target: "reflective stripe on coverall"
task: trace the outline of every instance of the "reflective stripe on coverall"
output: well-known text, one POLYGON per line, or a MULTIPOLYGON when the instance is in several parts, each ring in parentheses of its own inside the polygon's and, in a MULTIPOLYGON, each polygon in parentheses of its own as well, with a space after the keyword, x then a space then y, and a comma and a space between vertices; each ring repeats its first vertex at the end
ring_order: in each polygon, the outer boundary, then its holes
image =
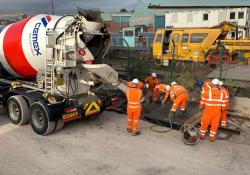
POLYGON ((201 135, 202 136, 204 137, 206 134, 208 126, 211 125, 210 134, 210 138, 215 139, 216 134, 218 129, 219 124, 221 115, 221 111, 225 109, 226 105, 225 101, 223 99, 223 93, 217 88, 211 88, 210 90, 206 91, 201 99, 200 104, 200 108, 205 108, 202 115, 201 121, 201 125, 200 129, 201 135))
POLYGON ((142 90, 136 87, 137 88, 129 88, 126 94, 128 103, 127 109, 128 121, 128 129, 130 129, 133 131, 131 132, 136 132, 138 129, 138 124, 141 113, 142 107, 141 103, 142 97, 142 90))
POLYGON ((175 85, 170 88, 170 95, 172 102, 173 100, 173 105, 171 109, 172 112, 176 112, 179 106, 180 106, 182 111, 185 111, 186 107, 186 105, 188 97, 188 93, 187 91, 183 86, 179 85, 175 85))
POLYGON ((154 96, 153 101, 156 102, 159 97, 164 94, 165 95, 163 100, 164 104, 167 100, 169 95, 169 91, 166 90, 166 86, 168 86, 164 84, 160 84, 156 86, 155 85, 154 92, 154 96))
POLYGON ((223 100, 225 101, 226 105, 226 107, 224 111, 222 111, 221 118, 221 125, 222 127, 226 127, 227 119, 227 109, 229 109, 229 91, 225 88, 223 87, 220 89, 223 93, 223 98, 224 96, 223 100))
POLYGON ((148 91, 147 94, 148 96, 154 98, 152 97, 154 93, 154 89, 157 84, 158 86, 158 79, 154 77, 150 76, 145 79, 145 83, 148 83, 149 85, 148 91))

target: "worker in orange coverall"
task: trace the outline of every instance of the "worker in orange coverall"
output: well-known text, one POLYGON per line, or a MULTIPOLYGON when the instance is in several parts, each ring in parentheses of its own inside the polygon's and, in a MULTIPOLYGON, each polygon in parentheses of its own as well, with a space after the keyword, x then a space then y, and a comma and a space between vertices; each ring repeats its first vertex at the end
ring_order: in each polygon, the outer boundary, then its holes
POLYGON ((230 95, 228 90, 224 87, 223 88, 223 83, 224 82, 220 81, 220 85, 219 88, 223 93, 224 94, 223 97, 224 97, 223 99, 226 104, 226 107, 224 111, 222 112, 221 117, 221 127, 226 127, 227 121, 227 111, 229 108, 229 95, 230 95))
POLYGON ((208 139, 211 141, 215 141, 216 139, 216 135, 218 128, 221 116, 222 111, 224 111, 226 106, 226 105, 223 100, 223 93, 219 88, 220 81, 217 79, 213 79, 212 82, 212 88, 205 92, 201 99, 200 104, 200 108, 201 110, 204 109, 201 120, 200 135, 201 140, 206 138, 207 129, 210 124, 211 126, 210 131, 208 139))
POLYGON ((162 104, 163 104, 167 101, 169 94, 170 90, 170 86, 165 84, 158 84, 157 86, 156 84, 154 91, 153 102, 157 102, 160 96, 161 97, 163 95, 164 95, 164 99, 162 100, 162 104))
POLYGON ((132 133, 133 136, 139 135, 140 133, 138 129, 139 129, 139 119, 141 115, 142 105, 143 97, 142 90, 138 87, 139 83, 140 83, 138 79, 134 79, 132 82, 132 86, 130 87, 128 87, 128 89, 126 93, 128 105, 127 103, 127 107, 128 122, 127 131, 131 133, 132 133))
POLYGON ((171 109, 172 116, 173 114, 174 116, 176 112, 179 106, 180 106, 182 112, 185 117, 186 113, 186 107, 187 101, 189 94, 188 96, 188 92, 182 85, 178 85, 176 82, 172 82, 171 84, 170 93, 171 100, 173 101, 173 105, 171 109))
POLYGON ((148 90, 147 91, 147 95, 149 98, 149 99, 153 101, 154 95, 153 97, 154 93, 154 89, 156 85, 158 85, 159 82, 158 81, 156 73, 152 73, 151 76, 147 77, 145 80, 146 85, 145 85, 148 90))

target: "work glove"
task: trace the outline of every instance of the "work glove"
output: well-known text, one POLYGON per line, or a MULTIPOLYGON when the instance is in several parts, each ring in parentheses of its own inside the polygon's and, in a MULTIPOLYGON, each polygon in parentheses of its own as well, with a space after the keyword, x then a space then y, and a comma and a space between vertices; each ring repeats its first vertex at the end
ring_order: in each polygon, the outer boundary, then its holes
POLYGON ((145 101, 145 97, 142 97, 141 102, 144 102, 145 101))
POLYGON ((146 88, 149 88, 149 84, 147 82, 145 85, 146 88))
POLYGON ((162 103, 161 101, 162 105, 166 102, 162 101, 162 103))

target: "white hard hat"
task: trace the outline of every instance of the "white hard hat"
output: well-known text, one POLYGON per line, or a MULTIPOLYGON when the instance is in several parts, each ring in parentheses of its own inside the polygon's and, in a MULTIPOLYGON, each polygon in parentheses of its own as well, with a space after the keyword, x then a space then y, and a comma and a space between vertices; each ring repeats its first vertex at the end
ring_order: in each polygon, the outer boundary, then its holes
POLYGON ((220 83, 219 79, 216 78, 212 80, 212 84, 215 85, 220 85, 220 83))
POLYGON ((135 78, 135 79, 132 80, 133 85, 134 84, 138 84, 139 82, 139 80, 135 78))
POLYGON ((152 73, 151 76, 153 77, 157 77, 156 73, 152 73))
POLYGON ((220 86, 223 86, 224 82, 223 84, 223 81, 220 81, 220 86))
POLYGON ((166 85, 166 91, 169 91, 170 90, 170 86, 168 85, 166 85))
POLYGON ((176 82, 172 82, 171 85, 171 86, 176 85, 178 84, 176 82))

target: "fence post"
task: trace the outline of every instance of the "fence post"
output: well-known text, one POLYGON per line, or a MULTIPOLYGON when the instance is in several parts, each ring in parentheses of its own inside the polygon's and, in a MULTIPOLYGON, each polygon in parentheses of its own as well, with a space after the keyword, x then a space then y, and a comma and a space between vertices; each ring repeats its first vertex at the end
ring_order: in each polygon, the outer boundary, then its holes
POLYGON ((132 68, 131 59, 130 50, 128 42, 123 38, 123 40, 127 46, 128 52, 128 81, 132 80, 131 79, 131 72, 132 68))
POLYGON ((172 54, 172 58, 170 68, 170 84, 173 80, 173 68, 175 53, 175 43, 173 39, 172 41, 173 45, 172 49, 173 47, 172 54))
POLYGON ((222 70, 223 56, 223 48, 221 45, 219 49, 220 55, 220 74, 219 79, 223 78, 222 77, 222 70))

